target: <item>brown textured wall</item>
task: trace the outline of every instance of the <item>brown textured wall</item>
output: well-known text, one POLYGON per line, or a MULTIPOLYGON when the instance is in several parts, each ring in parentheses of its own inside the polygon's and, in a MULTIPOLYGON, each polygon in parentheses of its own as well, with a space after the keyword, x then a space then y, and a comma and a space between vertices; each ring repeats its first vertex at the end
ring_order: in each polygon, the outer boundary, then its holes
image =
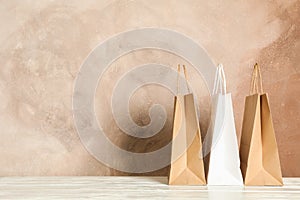
MULTIPOLYGON (((265 91, 269 93, 271 106, 283 173, 284 176, 300 176, 300 131, 300 102, 300 72, 300 0, 283 0, 263 1, 259 0, 243 1, 200 0, 174 1, 162 0, 82 1, 29 1, 2 1, 0 5, 0 157, 0 175, 109 175, 126 174, 108 168, 92 157, 83 147, 75 130, 72 114, 72 92, 74 80, 82 62, 95 46, 112 35, 131 29, 146 27, 166 28, 180 32, 192 38, 204 47, 215 63, 223 62, 228 82, 228 91, 232 91, 237 132, 240 136, 245 94, 248 94, 252 66, 257 60, 261 65, 265 91)), ((185 63, 181 58, 158 50, 143 50, 125 56, 117 60, 104 75, 103 83, 99 85, 96 96, 98 119, 107 125, 109 138, 121 147, 134 152, 148 152, 164 146, 170 139, 172 107, 172 94, 158 86, 147 86, 138 91, 132 98, 131 110, 133 119, 140 125, 149 123, 148 109, 151 104, 158 103, 165 105, 168 112, 168 119, 165 127, 157 136, 144 140, 138 140, 125 135, 118 129, 106 104, 114 84, 121 75, 133 66, 149 62, 157 62, 172 66, 178 62, 185 63)), ((192 75, 190 79, 191 85, 197 86, 203 83, 200 76, 192 75)), ((199 101, 203 115, 208 115, 207 98, 199 101)), ((198 87, 198 93, 206 97, 208 93, 204 87, 198 87)), ((166 168, 149 174, 166 175, 166 168)), ((205 129, 205 116, 201 120, 202 129, 205 129)))

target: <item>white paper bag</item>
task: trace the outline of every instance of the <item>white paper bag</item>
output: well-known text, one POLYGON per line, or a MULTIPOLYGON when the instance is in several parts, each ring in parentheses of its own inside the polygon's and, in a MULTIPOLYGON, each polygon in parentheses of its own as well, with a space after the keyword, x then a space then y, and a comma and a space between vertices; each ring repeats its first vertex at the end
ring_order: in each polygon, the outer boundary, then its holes
POLYGON ((215 83, 213 92, 212 97, 212 121, 209 134, 212 134, 208 173, 208 177, 207 179, 208 185, 243 185, 243 180, 240 168, 239 152, 234 119, 231 95, 230 93, 226 93, 226 82, 223 67, 221 63, 217 69, 215 79, 215 83))

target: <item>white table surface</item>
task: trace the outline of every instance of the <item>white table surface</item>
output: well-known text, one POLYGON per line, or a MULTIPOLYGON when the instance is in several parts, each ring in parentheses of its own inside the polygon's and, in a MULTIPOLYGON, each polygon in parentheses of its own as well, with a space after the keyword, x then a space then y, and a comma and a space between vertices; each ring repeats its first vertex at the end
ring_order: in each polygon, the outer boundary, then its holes
POLYGON ((158 199, 211 199, 215 200, 228 199, 279 199, 295 199, 300 200, 300 178, 284 178, 284 186, 280 187, 252 186, 243 187, 223 186, 171 186, 167 185, 167 177, 130 177, 104 176, 94 177, 96 176, 82 177, 0 177, 0 199, 86 199, 90 198, 107 199, 158 199))

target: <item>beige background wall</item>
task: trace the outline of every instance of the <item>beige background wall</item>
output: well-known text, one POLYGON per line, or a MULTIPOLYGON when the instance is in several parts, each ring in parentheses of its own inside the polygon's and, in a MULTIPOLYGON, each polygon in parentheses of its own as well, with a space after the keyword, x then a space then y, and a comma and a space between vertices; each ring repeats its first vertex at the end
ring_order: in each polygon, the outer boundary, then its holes
MULTIPOLYGON (((206 49, 214 63, 223 62, 228 82, 228 91, 232 91, 237 132, 240 135, 245 96, 248 92, 252 66, 256 61, 261 64, 265 91, 269 93, 271 106, 283 173, 284 176, 300 176, 300 120, 299 116, 300 108, 300 64, 300 0, 253 0, 245 1, 239 0, 217 1, 198 0, 172 1, 163 0, 81 1, 49 1, 0 1, 0 141, 0 175, 112 175, 125 174, 108 168, 93 158, 83 147, 75 130, 72 115, 72 93, 74 80, 82 62, 95 46, 112 35, 131 29, 146 27, 166 28, 180 32, 192 38, 206 49)), ((168 119, 165 127, 157 136, 144 140, 131 138, 120 131, 113 120, 107 105, 114 82, 125 72, 138 64, 157 62, 175 67, 178 62, 186 62, 179 57, 157 50, 143 50, 124 56, 112 64, 98 88, 96 98, 97 105, 96 109, 99 120, 106 124, 108 136, 116 144, 124 149, 136 152, 146 152, 160 148, 170 141, 171 122, 173 97, 168 91, 158 86, 148 86, 139 90, 132 98, 130 108, 133 119, 140 125, 149 123, 148 108, 154 103, 164 104, 168 112, 168 119)), ((199 101, 202 114, 201 124, 204 131, 209 110, 207 103, 207 91, 202 85, 202 78, 197 75, 191 75, 191 84, 203 98, 199 101)), ((149 174, 166 175, 167 168, 149 174)))

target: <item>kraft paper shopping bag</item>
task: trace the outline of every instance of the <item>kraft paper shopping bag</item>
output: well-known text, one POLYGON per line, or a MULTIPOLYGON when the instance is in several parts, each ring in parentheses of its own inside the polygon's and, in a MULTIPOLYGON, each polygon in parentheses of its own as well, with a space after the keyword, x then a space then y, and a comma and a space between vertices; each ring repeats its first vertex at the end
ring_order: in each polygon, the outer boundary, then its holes
POLYGON ((241 145, 240 149, 241 167, 245 185, 283 185, 280 163, 275 135, 269 103, 268 97, 267 93, 263 93, 261 75, 259 66, 255 63, 251 84, 250 96, 246 96, 244 115, 242 128, 241 145))
MULTIPOLYGON (((174 101, 174 114, 173 123, 172 146, 172 153, 171 151, 172 162, 170 166, 169 179, 169 185, 201 185, 206 184, 203 161, 201 155, 199 158, 199 154, 201 151, 201 138, 200 133, 199 122, 197 117, 193 93, 187 94, 177 94, 174 101)), ((186 74, 186 69, 184 65, 183 68, 185 76, 185 80, 187 79, 186 74)), ((178 77, 177 79, 177 91, 179 90, 178 77)), ((178 76, 180 72, 180 66, 178 66, 178 76)))
POLYGON ((226 81, 224 71, 221 63, 217 68, 215 79, 214 87, 212 95, 212 115, 211 124, 209 128, 208 134, 212 134, 211 148, 210 153, 208 173, 207 181, 208 185, 243 185, 243 180, 240 168, 239 150, 238 145, 236 132, 234 118, 231 95, 230 93, 226 93, 226 81))

